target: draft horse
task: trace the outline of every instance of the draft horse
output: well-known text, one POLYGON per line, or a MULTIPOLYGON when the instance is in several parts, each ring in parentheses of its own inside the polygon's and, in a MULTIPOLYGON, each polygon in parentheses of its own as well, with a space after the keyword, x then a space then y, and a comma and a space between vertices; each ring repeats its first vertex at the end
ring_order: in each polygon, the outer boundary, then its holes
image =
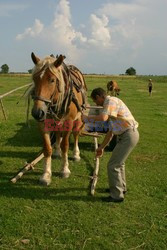
POLYGON ((112 81, 112 80, 108 82, 107 85, 107 91, 110 95, 115 96, 119 95, 120 90, 121 90, 118 85, 116 81, 112 81))
POLYGON ((81 128, 82 130, 83 124, 81 118, 81 114, 86 105, 86 99, 87 87, 83 76, 79 69, 72 65, 67 66, 64 62, 65 56, 60 55, 55 58, 53 55, 47 57, 41 60, 32 52, 31 57, 35 65, 32 73, 32 77, 34 84, 33 90, 31 92, 34 103, 32 110, 32 116, 37 120, 43 139, 44 165, 44 170, 43 174, 40 178, 41 184, 49 185, 51 182, 51 178, 52 174, 51 167, 52 145, 51 140, 51 131, 55 131, 56 137, 56 155, 61 155, 62 159, 61 173, 62 177, 68 178, 71 172, 70 172, 68 159, 69 141, 69 137, 72 131, 74 138, 74 147, 73 154, 74 160, 80 160, 80 153, 78 145, 78 139, 81 128))

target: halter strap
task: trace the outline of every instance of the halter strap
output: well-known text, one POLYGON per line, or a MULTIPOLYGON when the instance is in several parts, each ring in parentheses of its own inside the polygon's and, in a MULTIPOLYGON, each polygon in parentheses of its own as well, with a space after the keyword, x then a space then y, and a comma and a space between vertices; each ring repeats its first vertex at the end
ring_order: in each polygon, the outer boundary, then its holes
POLYGON ((46 103, 52 103, 52 101, 41 96, 37 96, 33 95, 32 98, 34 100, 38 100, 42 101, 46 103))

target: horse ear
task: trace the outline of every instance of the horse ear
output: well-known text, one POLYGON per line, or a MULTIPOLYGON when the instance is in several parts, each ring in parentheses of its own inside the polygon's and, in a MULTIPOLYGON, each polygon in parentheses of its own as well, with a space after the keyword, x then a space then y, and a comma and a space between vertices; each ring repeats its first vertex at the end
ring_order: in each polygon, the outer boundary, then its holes
POLYGON ((31 54, 32 61, 34 62, 35 66, 40 60, 38 57, 37 58, 33 52, 31 54))
POLYGON ((62 55, 60 55, 54 63, 54 65, 56 68, 60 66, 63 62, 63 61, 66 57, 62 55))

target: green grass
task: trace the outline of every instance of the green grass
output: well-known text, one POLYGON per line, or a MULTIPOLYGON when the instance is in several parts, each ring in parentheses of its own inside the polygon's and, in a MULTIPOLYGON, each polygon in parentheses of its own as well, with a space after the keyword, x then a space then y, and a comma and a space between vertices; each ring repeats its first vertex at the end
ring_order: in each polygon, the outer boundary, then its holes
MULTIPOLYGON (((121 77, 115 78, 121 88, 120 98, 126 103, 139 123, 140 141, 138 145, 127 160, 126 171, 128 190, 124 204, 106 204, 101 201, 101 197, 108 196, 103 190, 108 187, 107 182, 106 165, 111 153, 107 151, 100 161, 100 171, 95 196, 90 196, 90 181, 86 176, 90 175, 93 169, 94 147, 92 138, 82 137, 80 141, 81 154, 82 158, 80 162, 76 163, 70 160, 70 168, 72 173, 69 179, 60 179, 57 174, 60 168, 60 160, 53 160, 53 180, 49 187, 40 186, 38 181, 42 170, 42 161, 37 165, 34 170, 27 173, 15 184, 10 183, 11 178, 23 166, 25 162, 33 159, 41 148, 42 142, 35 122, 31 117, 29 129, 25 124, 26 118, 26 105, 24 99, 20 99, 20 104, 16 104, 25 90, 20 90, 3 99, 4 106, 9 120, 5 121, 0 108, 0 228, 0 249, 6 250, 11 249, 59 249, 66 249, 70 250, 77 249, 97 250, 124 249, 166 249, 167 242, 166 238, 167 228, 167 212, 166 208, 167 200, 166 190, 167 176, 166 162, 167 162, 166 126, 167 114, 166 108, 167 104, 167 77, 152 77, 154 84, 153 96, 149 98, 147 90, 147 81, 150 76, 133 78, 121 77)), ((0 76, 0 95, 14 88, 31 82, 30 77, 10 77, 0 76)), ((85 76, 89 92, 96 87, 106 87, 106 83, 115 77, 85 76)), ((73 149, 70 149, 70 157, 73 149)))

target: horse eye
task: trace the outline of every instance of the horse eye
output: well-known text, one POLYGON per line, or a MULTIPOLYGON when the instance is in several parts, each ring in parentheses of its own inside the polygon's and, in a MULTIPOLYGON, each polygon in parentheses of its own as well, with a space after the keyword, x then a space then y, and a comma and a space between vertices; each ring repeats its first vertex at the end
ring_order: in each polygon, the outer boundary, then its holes
POLYGON ((52 77, 50 80, 50 83, 54 83, 55 81, 54 77, 53 79, 52 77))

